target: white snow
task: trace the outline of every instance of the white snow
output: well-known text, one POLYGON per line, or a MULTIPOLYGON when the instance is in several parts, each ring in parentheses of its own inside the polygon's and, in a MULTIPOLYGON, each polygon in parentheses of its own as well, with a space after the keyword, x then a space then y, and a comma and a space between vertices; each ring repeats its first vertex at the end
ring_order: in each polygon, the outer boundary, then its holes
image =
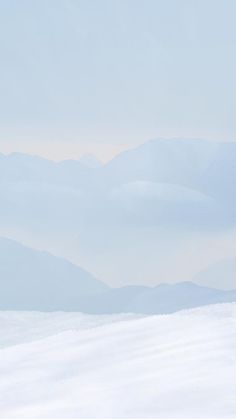
POLYGON ((236 304, 222 304, 177 313, 172 315, 143 317, 130 315, 106 316, 90 316, 73 313, 68 314, 60 313, 18 313, 0 312, 0 419, 215 419, 236 418, 236 304))

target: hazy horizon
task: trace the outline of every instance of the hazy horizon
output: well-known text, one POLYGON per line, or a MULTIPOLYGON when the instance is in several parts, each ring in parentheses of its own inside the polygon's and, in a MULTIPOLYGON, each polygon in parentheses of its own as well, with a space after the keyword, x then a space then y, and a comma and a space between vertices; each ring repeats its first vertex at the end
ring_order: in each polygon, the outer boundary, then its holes
MULTIPOLYGON (((11 158, 1 159, 3 174, 0 191, 2 200, 0 234, 17 240, 36 249, 44 249, 55 255, 60 256, 82 267, 98 278, 111 285, 172 283, 192 280, 196 274, 207 269, 222 260, 236 258, 235 247, 236 240, 235 201, 232 181, 235 177, 236 142, 215 142, 204 140, 175 138, 154 140, 145 143, 120 154, 107 165, 99 167, 95 170, 83 171, 81 165, 75 165, 72 160, 55 166, 46 161, 34 160, 26 156, 16 155, 11 158)), ((234 264, 224 268, 227 273, 226 285, 234 284, 234 264)), ((212 285, 221 283, 222 279, 218 275, 212 285)))
POLYGON ((99 159, 106 161, 122 150, 136 146, 149 139, 163 137, 167 138, 176 137, 203 138, 228 141, 236 139, 236 125, 234 113, 236 92, 235 74, 236 64, 234 49, 236 38, 234 19, 236 12, 236 3, 230 0, 222 2, 218 0, 180 1, 171 0, 167 2, 151 0, 144 2, 131 0, 118 2, 70 0, 32 2, 28 0, 17 2, 2 2, 0 6, 0 55, 1 59, 0 78, 0 127, 1 131, 0 146, 4 152, 19 151, 41 155, 58 160, 79 156, 87 152, 95 154, 99 159))
POLYGON ((89 153, 104 163, 117 160, 96 175, 86 176, 75 166, 60 165, 60 172, 27 161, 3 162, 0 195, 2 201, 0 234, 5 234, 35 248, 44 248, 85 268, 100 278, 118 284, 125 283, 188 280, 197 272, 222 258, 234 256, 235 231, 234 226, 234 198, 229 183, 235 176, 232 160, 235 151, 230 148, 217 150, 216 142, 236 144, 236 122, 234 113, 236 93, 235 24, 236 4, 231 0, 202 0, 136 1, 56 0, 35 2, 15 1, 0 4, 0 153, 7 154, 15 152, 44 157, 52 161, 77 160, 89 153), (149 149, 154 139, 165 139, 167 147, 149 149), (200 139, 205 139, 205 147, 200 139), (139 267, 135 265, 138 257, 139 267), (195 144, 192 139, 199 139, 195 144))
POLYGON ((61 162, 65 160, 79 160, 85 156, 93 156, 103 164, 105 164, 109 162, 123 152, 131 150, 150 142, 155 141, 162 140, 166 141, 173 140, 177 141, 181 139, 192 141, 191 140, 203 141, 217 143, 232 143, 236 142, 236 139, 227 140, 221 139, 198 138, 178 137, 157 137, 150 139, 144 140, 137 144, 130 144, 115 146, 111 145, 110 147, 107 145, 103 145, 102 150, 98 149, 97 145, 93 148, 92 146, 88 147, 75 146, 75 148, 71 150, 71 149, 64 150, 64 147, 58 150, 58 146, 53 146, 48 149, 47 147, 43 148, 41 147, 37 148, 37 146, 29 147, 20 146, 16 147, 10 144, 6 145, 0 143, 0 154, 7 156, 14 154, 23 154, 31 156, 41 157, 49 160, 57 162, 61 162))
POLYGON ((0 419, 200 419, 231 419, 236 416, 236 351, 236 120, 235 116, 236 102, 236 0, 6 0, 0 2, 0 413, 0 419))

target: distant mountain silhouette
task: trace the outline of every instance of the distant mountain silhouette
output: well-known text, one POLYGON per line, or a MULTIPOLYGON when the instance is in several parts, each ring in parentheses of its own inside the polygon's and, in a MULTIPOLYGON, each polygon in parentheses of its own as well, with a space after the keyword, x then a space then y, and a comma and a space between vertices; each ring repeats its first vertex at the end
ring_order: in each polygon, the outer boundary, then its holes
POLYGON ((160 314, 171 313, 179 310, 211 304, 236 301, 236 291, 225 291, 202 287, 189 282, 185 282, 172 285, 163 284, 156 287, 132 286, 111 289, 99 280, 95 279, 86 271, 64 260, 51 255, 45 252, 37 251, 5 238, 0 238, 0 310, 27 310, 50 311, 79 311, 94 314, 108 314, 126 312, 148 314, 160 314))
POLYGON ((164 284, 154 287, 133 286, 120 288, 109 290, 103 294, 93 297, 82 305, 83 311, 88 313, 105 314, 119 313, 123 312, 127 313, 152 314, 166 314, 176 312, 180 310, 192 308, 211 304, 232 302, 236 301, 236 290, 228 291, 217 290, 212 288, 202 287, 190 282, 183 282, 175 284, 164 284))
MULTIPOLYGON (((160 275, 166 265, 171 267, 170 258, 175 261, 173 246, 178 236, 179 262, 175 278, 171 268, 166 277, 174 280, 186 277, 184 268, 185 255, 189 245, 196 239, 202 254, 209 254, 209 240, 214 240, 217 233, 220 246, 224 232, 232 232, 232 244, 236 239, 235 233, 236 219, 236 196, 235 192, 236 172, 236 143, 175 138, 177 139, 159 139, 147 142, 133 149, 121 153, 106 164, 92 168, 78 160, 67 160, 57 163, 36 156, 14 153, 7 156, 0 153, 0 235, 6 235, 12 238, 62 256, 86 267, 100 276, 100 271, 106 280, 125 284, 135 277, 140 284, 145 280, 145 276, 154 278, 154 274, 160 275), (161 259, 157 264, 154 249, 162 249, 165 241, 166 253, 162 252, 161 259), (137 256, 140 262, 137 267, 136 260, 137 256), (147 261, 150 257, 150 263, 147 267, 147 261), (154 267, 151 273, 149 266, 154 267)), ((196 258, 193 262, 192 267, 202 263, 196 251, 196 258)), ((227 250, 222 257, 227 257, 227 250)))
POLYGON ((46 252, 37 251, 24 246, 14 241, 4 238, 0 238, 0 310, 72 310, 77 308, 79 298, 105 291, 109 288, 103 283, 92 277, 89 273, 65 260, 53 256, 46 252))

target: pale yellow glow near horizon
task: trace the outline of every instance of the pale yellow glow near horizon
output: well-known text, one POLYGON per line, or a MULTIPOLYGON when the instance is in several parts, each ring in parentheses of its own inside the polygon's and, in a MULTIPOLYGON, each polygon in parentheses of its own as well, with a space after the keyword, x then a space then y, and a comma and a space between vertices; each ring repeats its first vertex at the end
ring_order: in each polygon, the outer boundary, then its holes
POLYGON ((102 162, 105 163, 121 152, 133 147, 129 144, 116 144, 96 143, 92 143, 80 144, 73 142, 69 142, 66 144, 62 142, 55 143, 55 142, 48 144, 48 142, 35 142, 23 141, 20 145, 10 142, 4 141, 6 142, 0 141, 0 153, 6 154, 10 154, 16 152, 28 154, 32 155, 36 155, 55 161, 59 161, 69 159, 78 159, 85 154, 92 154, 102 162))
MULTIPOLYGON (((207 136, 208 137, 200 136, 198 137, 190 135, 186 136, 176 135, 147 135, 145 136, 141 134, 136 137, 136 142, 133 135, 120 136, 119 133, 114 134, 114 138, 110 135, 104 134, 104 141, 98 141, 93 138, 89 139, 81 135, 77 138, 68 131, 68 137, 63 130, 57 132, 40 130, 32 130, 29 126, 29 129, 19 130, 14 129, 14 131, 3 129, 0 140, 0 153, 7 154, 16 152, 40 156, 55 161, 59 161, 69 159, 78 159, 85 154, 92 154, 102 162, 105 163, 112 159, 115 156, 123 151, 134 148, 146 142, 151 139, 158 138, 206 138, 211 141, 222 141, 220 138, 207 136), (118 140, 124 136, 123 142, 118 140), (82 142, 80 138, 85 138, 82 142)), ((226 136, 223 141, 232 141, 234 140, 226 136)))

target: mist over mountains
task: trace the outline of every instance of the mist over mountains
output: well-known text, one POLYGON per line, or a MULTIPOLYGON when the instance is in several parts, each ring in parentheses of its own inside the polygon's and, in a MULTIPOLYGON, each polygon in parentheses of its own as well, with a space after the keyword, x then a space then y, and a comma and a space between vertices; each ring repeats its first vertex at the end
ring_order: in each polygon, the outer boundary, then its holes
MULTIPOLYGON (((93 158, 87 156, 87 162, 70 160, 57 163, 39 157, 14 153, 8 156, 0 155, 0 234, 17 240, 37 249, 44 249, 83 267, 112 285, 140 284, 145 283, 152 285, 164 282, 176 282, 189 281, 198 273, 217 261, 235 257, 236 231, 236 201, 235 192, 236 170, 236 143, 218 143, 195 139, 174 139, 170 140, 158 139, 120 154, 105 165, 96 165, 93 158), (88 160, 93 161, 92 167, 88 164, 88 160)), ((211 285, 215 287, 214 278, 211 285)))
POLYGON ((236 301, 236 291, 224 291, 199 286, 190 282, 179 283, 174 285, 164 284, 155 287, 139 286, 127 286, 119 288, 110 288, 102 282, 92 277, 89 273, 65 260, 56 257, 46 252, 35 251, 7 238, 0 238, 0 310, 47 311, 79 311, 92 314, 134 313, 149 314, 163 314, 172 313, 180 310, 217 303, 223 303, 236 301))
POLYGON ((236 1, 175 0, 165 1, 14 0, 0 2, 0 356, 0 419, 236 419, 236 117, 236 54, 236 1))

